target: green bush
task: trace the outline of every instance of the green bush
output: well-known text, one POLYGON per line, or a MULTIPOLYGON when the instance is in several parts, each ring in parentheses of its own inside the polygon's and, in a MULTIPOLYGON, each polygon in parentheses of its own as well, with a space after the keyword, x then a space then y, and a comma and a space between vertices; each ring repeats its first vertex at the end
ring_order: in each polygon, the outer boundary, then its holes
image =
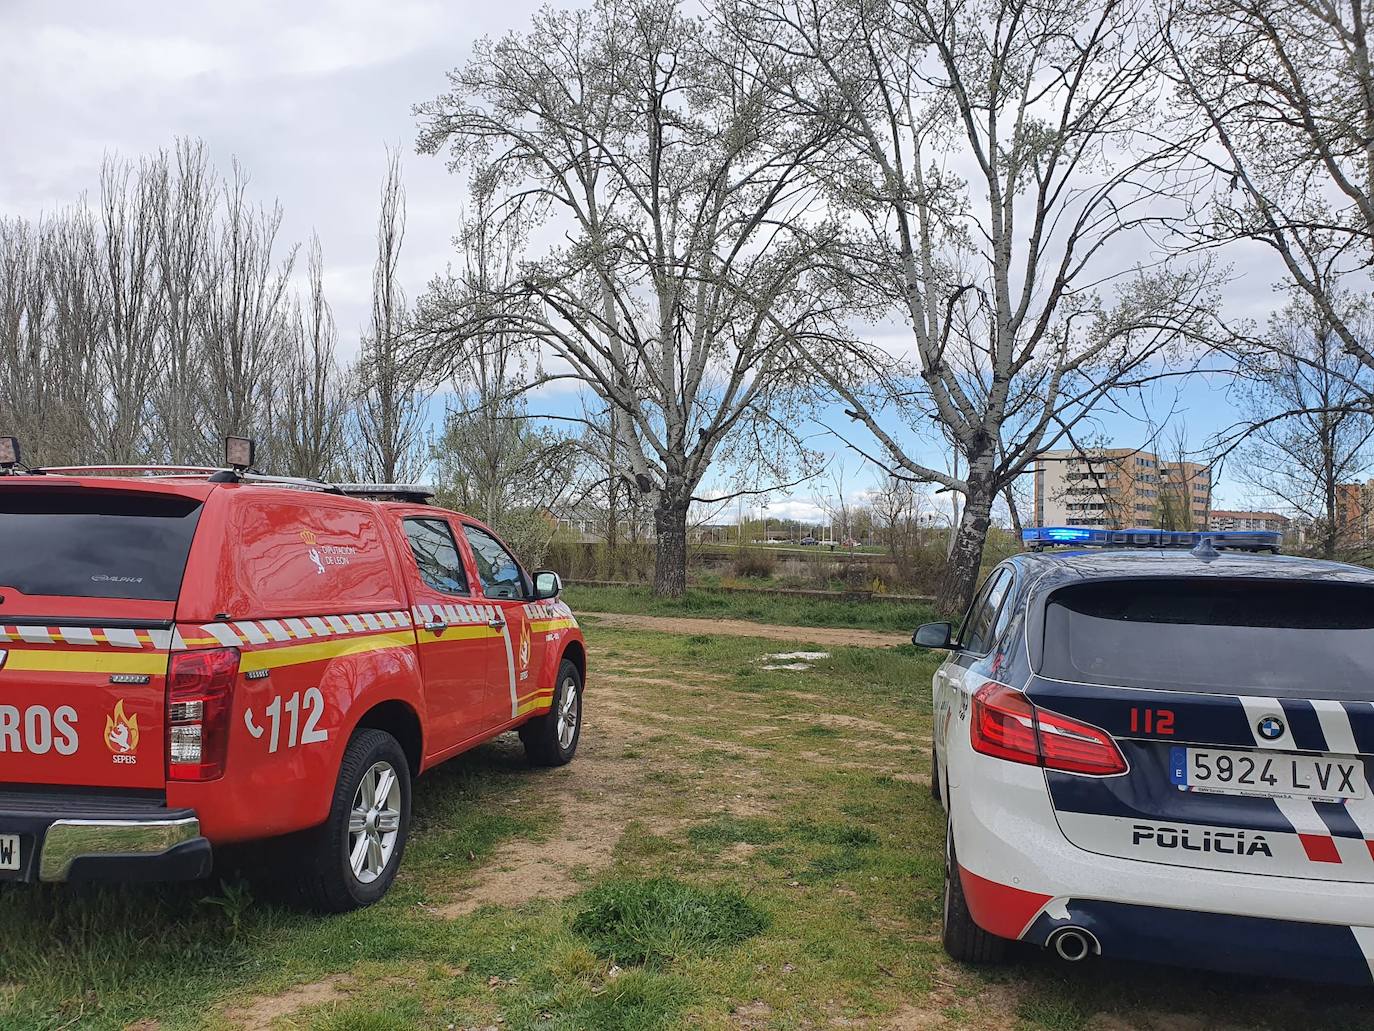
POLYGON ((586 938, 593 951, 606 960, 622 964, 658 964, 684 956, 708 955, 737 945, 764 930, 769 922, 766 915, 734 888, 699 889, 668 877, 645 880, 616 880, 599 885, 583 895, 582 906, 571 924, 574 932, 586 938))

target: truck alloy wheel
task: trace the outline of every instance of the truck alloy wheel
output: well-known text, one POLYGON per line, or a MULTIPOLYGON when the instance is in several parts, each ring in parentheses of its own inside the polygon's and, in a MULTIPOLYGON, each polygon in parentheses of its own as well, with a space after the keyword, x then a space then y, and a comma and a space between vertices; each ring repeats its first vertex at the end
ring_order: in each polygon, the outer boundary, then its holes
POLYGON ((397 739, 380 729, 366 728, 355 731, 344 753, 329 815, 324 824, 298 837, 299 843, 287 851, 297 864, 296 897, 309 908, 322 912, 344 912, 370 905, 382 897, 394 879, 404 854, 409 827, 411 788, 409 766, 397 739))
POLYGON ((574 757, 580 736, 582 711, 582 677, 577 664, 565 658, 559 666, 554 695, 548 712, 532 719, 519 729, 519 734, 532 765, 549 767, 564 765, 574 757))
POLYGON ((581 701, 579 688, 575 676, 570 675, 565 678, 560 686, 557 716, 557 732, 560 748, 564 750, 570 749, 576 736, 580 720, 581 701))
POLYGON ((401 823, 401 785, 397 772, 387 760, 379 760, 364 775, 355 793, 348 827, 350 864, 354 874, 361 883, 370 883, 382 874, 394 853, 401 823))

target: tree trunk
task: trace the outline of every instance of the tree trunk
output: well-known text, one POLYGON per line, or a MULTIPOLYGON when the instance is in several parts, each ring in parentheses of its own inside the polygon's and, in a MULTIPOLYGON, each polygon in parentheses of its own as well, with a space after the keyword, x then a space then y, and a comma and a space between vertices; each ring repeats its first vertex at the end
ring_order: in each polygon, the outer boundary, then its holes
POLYGON ((976 588, 991 517, 991 509, 997 492, 989 474, 981 472, 975 475, 971 472, 967 480, 969 488, 948 561, 937 592, 936 608, 943 613, 958 616, 962 615, 971 603, 976 588))
POLYGON ((1009 516, 1014 537, 1018 542, 1021 538, 1023 528, 1012 483, 1008 483, 1004 490, 1004 496, 1009 512, 1009 516))
POLYGON ((657 597, 681 598, 686 589, 687 543, 686 525, 687 517, 687 503, 664 496, 655 509, 655 550, 654 593, 657 597))

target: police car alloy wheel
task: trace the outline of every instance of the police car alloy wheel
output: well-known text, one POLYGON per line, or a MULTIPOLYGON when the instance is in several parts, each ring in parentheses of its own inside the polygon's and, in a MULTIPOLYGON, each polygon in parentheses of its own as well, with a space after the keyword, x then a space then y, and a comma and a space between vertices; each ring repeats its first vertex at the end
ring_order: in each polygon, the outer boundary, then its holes
POLYGON ((999 962, 1005 957, 1007 941, 980 928, 972 919, 963 890, 955 847, 952 822, 947 821, 944 888, 942 914, 942 944, 949 955, 958 961, 975 964, 991 964, 999 962))

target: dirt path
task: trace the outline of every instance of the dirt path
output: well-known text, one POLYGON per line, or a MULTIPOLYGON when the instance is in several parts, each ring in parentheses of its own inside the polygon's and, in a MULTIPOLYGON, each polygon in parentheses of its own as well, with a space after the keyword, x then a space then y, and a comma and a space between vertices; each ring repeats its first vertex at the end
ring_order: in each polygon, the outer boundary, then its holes
POLYGON ((910 643, 910 635, 896 632, 843 628, 825 628, 773 625, 740 620, 656 616, 635 614, 591 612, 585 614, 588 621, 595 620, 599 625, 617 628, 650 630, 678 634, 710 634, 774 639, 796 643, 807 643, 834 646, 878 647, 895 647, 910 643))

